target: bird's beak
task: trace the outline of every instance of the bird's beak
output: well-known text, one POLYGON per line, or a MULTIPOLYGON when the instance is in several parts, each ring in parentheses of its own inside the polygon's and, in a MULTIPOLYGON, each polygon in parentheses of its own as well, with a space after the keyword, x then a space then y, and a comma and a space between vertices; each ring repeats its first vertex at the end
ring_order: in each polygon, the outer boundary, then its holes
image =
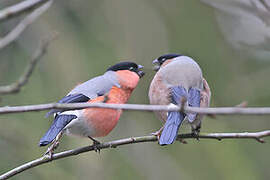
POLYGON ((152 64, 156 65, 154 64, 159 64, 159 63, 158 59, 156 59, 152 61, 152 64))
POLYGON ((153 66, 154 65, 153 69, 154 71, 158 71, 160 68, 160 64, 158 60, 159 59, 156 59, 152 61, 153 66))
POLYGON ((140 65, 138 65, 138 69, 137 74, 138 74, 140 78, 144 76, 144 74, 145 74, 142 70, 144 66, 140 65))
POLYGON ((138 67, 138 69, 143 69, 145 67, 139 64, 138 67))

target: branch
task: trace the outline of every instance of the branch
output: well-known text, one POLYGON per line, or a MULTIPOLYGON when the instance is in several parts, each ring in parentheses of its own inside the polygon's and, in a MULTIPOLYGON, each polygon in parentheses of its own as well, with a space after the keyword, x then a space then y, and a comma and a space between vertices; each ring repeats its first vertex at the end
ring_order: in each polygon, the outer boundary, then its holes
POLYGON ((260 3, 264 6, 266 10, 270 11, 270 4, 266 2, 268 1, 265 0, 259 0, 260 3))
MULTIPOLYGON (((83 153, 91 151, 95 151, 95 148, 92 146, 86 146, 80 148, 69 150, 62 152, 54 154, 51 157, 47 155, 19 166, 1 175, 0 176, 0 180, 7 179, 16 175, 24 171, 49 162, 67 157, 74 156, 83 153)), ((202 134, 198 136, 194 136, 193 134, 182 134, 178 135, 177 139, 190 139, 194 138, 207 139, 215 139, 219 140, 226 139, 239 139, 237 138, 246 139, 254 139, 261 143, 265 142, 262 139, 263 137, 270 136, 270 130, 265 130, 267 131, 263 131, 251 133, 246 132, 244 133, 216 133, 202 134)), ((147 136, 133 137, 107 142, 98 145, 96 146, 100 149, 115 148, 119 146, 130 144, 140 143, 147 142, 156 142, 158 137, 150 135, 152 136, 147 136)))
POLYGON ((35 52, 32 57, 28 65, 25 69, 24 73, 21 75, 17 81, 9 85, 5 86, 0 86, 0 94, 7 94, 16 93, 20 91, 21 87, 25 85, 28 81, 33 72, 33 71, 36 66, 36 65, 41 58, 46 52, 49 44, 51 41, 55 39, 56 35, 54 33, 52 36, 47 39, 45 39, 42 41, 41 41, 40 45, 35 52))
MULTIPOLYGON (((157 105, 135 104, 119 104, 97 103, 68 103, 64 104, 60 103, 51 103, 49 104, 39 104, 35 105, 17 106, 9 107, 11 106, 0 107, 0 114, 19 113, 37 111, 41 111, 53 109, 72 110, 88 108, 100 108, 121 109, 125 110, 148 111, 180 111, 182 106, 170 105, 157 105)), ((204 114, 227 115, 270 115, 270 107, 248 107, 250 108, 242 107, 222 107, 208 108, 192 107, 186 106, 182 108, 184 112, 193 113, 204 114)))
POLYGON ((18 38, 22 32, 26 29, 26 27, 32 23, 41 15, 50 7, 53 1, 54 0, 50 0, 44 4, 40 7, 36 9, 30 14, 25 17, 16 27, 3 38, 0 39, 0 49, 4 48, 6 46, 18 38))
POLYGON ((31 10, 38 7, 44 3, 48 1, 49 0, 27 0, 22 2, 21 2, 12 6, 6 8, 0 11, 0 22, 11 18, 15 16, 21 15, 21 14, 31 10))

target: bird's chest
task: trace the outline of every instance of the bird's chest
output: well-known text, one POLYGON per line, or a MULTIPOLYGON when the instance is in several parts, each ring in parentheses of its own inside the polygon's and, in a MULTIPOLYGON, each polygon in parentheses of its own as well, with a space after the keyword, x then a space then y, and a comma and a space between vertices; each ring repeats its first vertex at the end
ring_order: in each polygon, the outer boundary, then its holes
POLYGON ((102 137, 108 135, 116 125, 120 116, 122 112, 122 110, 109 109, 101 108, 92 108, 91 110, 87 110, 84 112, 86 119, 85 119, 88 125, 94 130, 93 137, 102 137))
POLYGON ((166 105, 170 103, 170 95, 168 87, 164 84, 159 76, 155 76, 155 77, 152 82, 149 89, 149 99, 151 104, 162 105, 166 105))
MULTIPOLYGON (((150 86, 149 91, 149 96, 150 104, 159 105, 166 105, 170 104, 170 93, 168 87, 163 83, 161 78, 159 76, 155 76, 150 86)), ((160 119, 164 122, 166 121, 167 117, 167 112, 163 111, 155 111, 155 113, 159 118, 160 119)))
MULTIPOLYGON (((122 112, 122 110, 113 109, 105 108, 86 108, 88 109, 84 109, 83 115, 84 113, 85 120, 90 127, 94 129, 94 132, 92 136, 97 137, 105 136, 111 132, 112 130, 116 125, 119 119, 122 112)), ((115 87, 113 87, 109 93, 105 96, 101 96, 97 98, 94 100, 89 101, 89 103, 100 102, 104 102, 111 104, 122 104, 126 103, 129 97, 131 92, 127 90, 115 87)))
POLYGON ((106 98, 107 98, 106 103, 119 104, 123 104, 127 102, 132 92, 132 90, 127 87, 123 87, 119 88, 115 86, 113 87, 112 87, 106 98))

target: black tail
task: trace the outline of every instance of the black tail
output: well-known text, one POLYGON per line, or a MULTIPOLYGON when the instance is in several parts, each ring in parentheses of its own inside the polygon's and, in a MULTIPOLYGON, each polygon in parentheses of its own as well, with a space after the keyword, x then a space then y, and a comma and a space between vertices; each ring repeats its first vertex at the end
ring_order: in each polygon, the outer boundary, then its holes
POLYGON ((44 136, 40 139, 39 146, 45 146, 52 142, 56 137, 63 129, 64 127, 74 119, 78 117, 75 115, 59 115, 57 116, 56 116, 52 124, 49 129, 44 136))

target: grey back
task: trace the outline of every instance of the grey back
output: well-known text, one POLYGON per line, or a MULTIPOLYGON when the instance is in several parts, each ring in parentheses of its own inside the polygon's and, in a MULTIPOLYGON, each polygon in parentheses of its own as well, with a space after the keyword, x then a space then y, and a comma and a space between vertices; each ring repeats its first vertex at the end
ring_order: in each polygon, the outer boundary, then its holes
POLYGON ((75 87, 72 91, 68 93, 68 95, 75 94, 82 94, 92 99, 96 98, 98 96, 103 95, 109 92, 112 87, 115 86, 120 87, 120 85, 117 79, 117 77, 114 71, 107 71, 104 75, 98 76, 83 83, 75 87))

